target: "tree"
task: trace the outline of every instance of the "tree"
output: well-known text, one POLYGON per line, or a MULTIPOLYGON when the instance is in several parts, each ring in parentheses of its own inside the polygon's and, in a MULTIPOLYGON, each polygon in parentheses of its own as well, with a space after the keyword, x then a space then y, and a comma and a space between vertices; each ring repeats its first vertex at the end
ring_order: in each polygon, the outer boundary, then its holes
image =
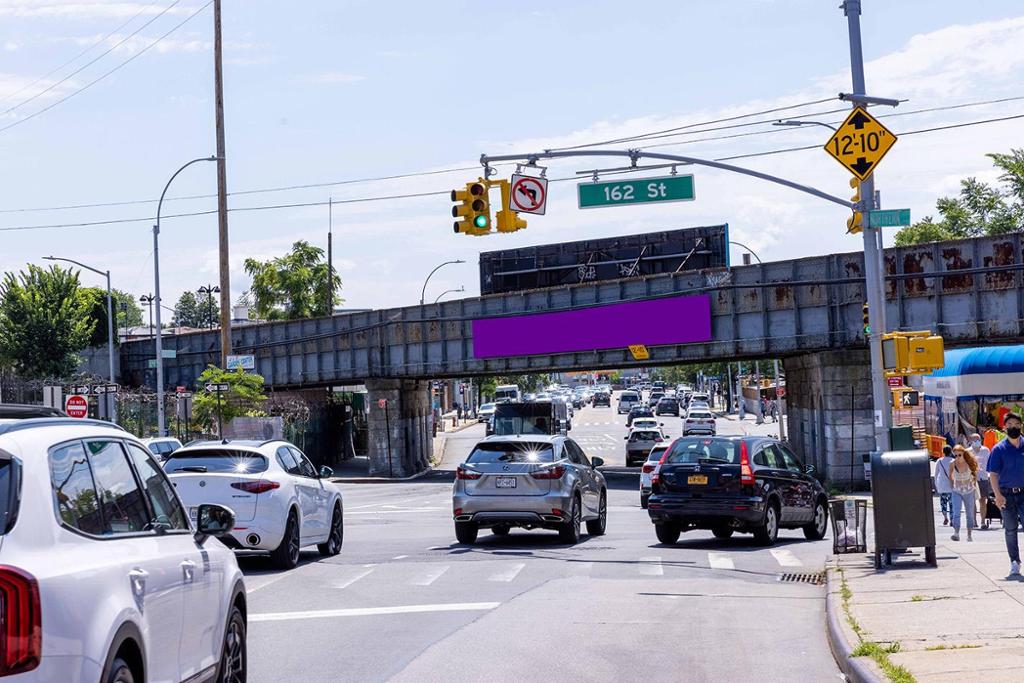
POLYGON ((186 291, 181 296, 175 306, 174 320, 177 325, 196 328, 209 328, 215 326, 219 320, 219 306, 215 298, 213 301, 211 310, 210 299, 205 295, 201 297, 190 291, 186 291))
POLYGON ((76 352, 87 346, 97 321, 90 317, 89 299, 81 295, 77 273, 55 265, 45 269, 29 264, 27 272, 7 273, 0 285, 0 364, 5 364, 25 378, 66 378, 74 372, 78 362, 76 352))
MULTIPOLYGON (((105 346, 108 341, 107 314, 107 293, 105 288, 95 287, 79 288, 80 295, 89 309, 89 317, 96 323, 87 346, 105 346)), ((142 325, 142 312, 132 295, 113 289, 111 293, 112 302, 115 318, 114 336, 115 344, 119 344, 120 340, 118 332, 124 329, 126 317, 130 326, 142 325), (125 309, 120 308, 122 304, 126 305, 125 309)))
POLYGON ((218 392, 206 392, 205 385, 209 383, 226 383, 230 385, 229 391, 220 393, 220 414, 224 424, 236 417, 251 416, 263 416, 267 413, 261 408, 267 397, 263 394, 264 378, 258 374, 247 373, 241 369, 230 371, 209 365, 197 380, 199 390, 194 394, 193 413, 196 422, 211 431, 216 427, 218 419, 218 392))
POLYGON ((480 381, 480 391, 482 396, 487 397, 493 397, 496 387, 500 385, 517 385, 523 393, 534 393, 541 389, 548 383, 549 377, 545 374, 527 374, 525 375, 509 375, 489 377, 480 381))
POLYGON ((265 261, 247 258, 244 265, 246 271, 253 279, 251 292, 259 318, 267 320, 305 318, 329 315, 334 305, 342 300, 334 295, 332 303, 328 305, 328 283, 333 280, 335 293, 341 288, 341 278, 335 274, 329 279, 323 250, 301 240, 294 243, 291 252, 284 256, 265 261))
POLYGON ((117 329, 123 329, 126 327, 134 327, 143 325, 142 309, 135 296, 126 292, 113 288, 112 293, 113 303, 115 310, 115 315, 117 322, 117 329))
POLYGON ((988 154, 994 165, 1003 172, 998 179, 1005 187, 996 187, 980 181, 973 177, 962 180, 958 197, 942 197, 935 204, 942 219, 937 222, 931 215, 896 233, 895 242, 898 247, 949 239, 958 239, 987 235, 999 235, 1020 230, 1024 221, 1024 149, 1012 149, 1010 154, 988 154))

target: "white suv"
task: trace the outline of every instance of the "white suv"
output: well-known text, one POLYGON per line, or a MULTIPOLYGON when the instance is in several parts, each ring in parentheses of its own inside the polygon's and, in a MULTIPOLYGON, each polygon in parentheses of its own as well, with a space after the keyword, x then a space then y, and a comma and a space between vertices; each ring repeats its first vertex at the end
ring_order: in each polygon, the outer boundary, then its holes
POLYGON ((194 531, 184 509, 152 454, 136 439, 112 424, 69 418, 0 420, 0 651, 0 677, 14 681, 60 683, 207 680, 243 681, 247 672, 245 584, 233 553, 210 536, 228 532, 234 524, 232 511, 220 506, 203 506, 194 531))
POLYGON ((187 446, 174 452, 162 465, 193 518, 201 504, 212 503, 231 506, 238 524, 223 541, 234 549, 269 551, 274 564, 283 569, 292 569, 298 562, 301 547, 316 544, 322 556, 334 556, 341 551, 343 540, 343 508, 341 491, 327 479, 334 474, 328 466, 318 472, 302 452, 288 442, 276 440, 262 442, 237 440, 204 442, 187 446))

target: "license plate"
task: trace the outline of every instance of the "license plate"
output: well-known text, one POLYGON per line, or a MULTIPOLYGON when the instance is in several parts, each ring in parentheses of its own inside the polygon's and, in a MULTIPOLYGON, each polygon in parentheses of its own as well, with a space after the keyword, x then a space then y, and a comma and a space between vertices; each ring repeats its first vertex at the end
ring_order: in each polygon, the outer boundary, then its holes
POLYGON ((517 477, 497 477, 495 484, 496 488, 516 488, 517 484, 517 477))
POLYGON ((708 481, 708 477, 705 475, 690 475, 687 479, 687 483, 691 485, 707 485, 708 481))
POLYGON ((190 507, 189 510, 189 515, 191 520, 196 521, 198 517, 198 507, 190 507))

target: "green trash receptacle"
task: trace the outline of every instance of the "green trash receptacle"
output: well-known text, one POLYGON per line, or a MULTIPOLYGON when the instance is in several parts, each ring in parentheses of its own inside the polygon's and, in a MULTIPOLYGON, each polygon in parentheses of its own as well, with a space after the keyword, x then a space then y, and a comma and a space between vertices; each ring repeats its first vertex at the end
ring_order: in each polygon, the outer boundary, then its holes
POLYGON ((891 451, 917 450, 919 447, 914 444, 913 428, 909 425, 901 425, 890 428, 891 451))

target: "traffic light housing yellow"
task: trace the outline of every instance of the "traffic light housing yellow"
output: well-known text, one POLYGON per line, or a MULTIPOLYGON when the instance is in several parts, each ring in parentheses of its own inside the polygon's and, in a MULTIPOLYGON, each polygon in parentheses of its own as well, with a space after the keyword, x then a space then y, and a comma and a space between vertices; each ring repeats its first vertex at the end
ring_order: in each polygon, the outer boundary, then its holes
POLYGON ((944 366, 944 339, 940 336, 933 335, 928 331, 921 332, 894 332, 883 335, 882 342, 883 367, 887 375, 926 374, 944 366))
POLYGON ((523 219, 519 218, 519 214, 511 209, 511 188, 509 180, 500 180, 498 183, 500 187, 502 202, 502 209, 496 214, 497 228, 499 232, 514 232, 527 227, 527 221, 523 219))
MULTIPOLYGON (((854 210, 852 215, 847 221, 847 234, 857 234, 862 232, 864 227, 864 216, 861 212, 854 210)), ((856 203, 861 201, 861 181, 855 177, 851 177, 849 183, 850 187, 855 191, 850 200, 856 203)))
POLYGON ((477 181, 467 183, 464 190, 452 190, 451 195, 451 201, 458 203, 452 209, 452 216, 462 219, 454 222, 454 232, 475 235, 485 235, 491 233, 491 221, 487 181, 481 178, 477 181))
POLYGON ((865 302, 862 307, 862 315, 863 331, 866 335, 870 335, 871 333, 869 306, 867 302, 865 302))

